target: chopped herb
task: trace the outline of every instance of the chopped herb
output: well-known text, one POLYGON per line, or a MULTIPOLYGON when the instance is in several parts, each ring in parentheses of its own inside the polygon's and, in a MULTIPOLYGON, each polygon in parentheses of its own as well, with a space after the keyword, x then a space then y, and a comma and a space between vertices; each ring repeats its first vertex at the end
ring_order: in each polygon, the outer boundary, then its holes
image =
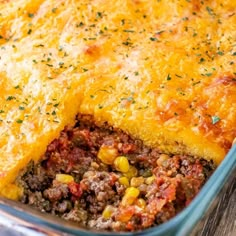
POLYGON ((150 37, 150 40, 153 41, 158 41, 158 39, 154 37, 150 37))
POLYGON ((64 64, 64 62, 59 62, 59 66, 62 67, 64 64))
POLYGON ((82 22, 78 23, 80 24, 76 24, 76 27, 80 27, 84 26, 84 23, 82 22))
POLYGON ((9 101, 14 100, 12 99, 16 99, 16 97, 12 96, 8 96, 6 100, 9 101))
POLYGON ((53 8, 52 11, 54 13, 56 13, 57 9, 58 8, 53 8))
POLYGON ((218 51, 217 54, 221 56, 225 54, 221 51, 218 51))
POLYGON ((176 77, 181 78, 183 77, 177 74, 175 74, 176 77))
POLYGON ((102 18, 103 16, 102 12, 97 12, 96 14, 96 18, 102 18))
POLYGON ((200 58, 200 61, 199 62, 201 63, 205 61, 205 59, 204 58, 200 58))
POLYGON ((189 20, 188 17, 183 17, 182 20, 185 21, 189 20))
POLYGON ((44 45, 42 44, 37 44, 39 45, 35 45, 35 47, 44 47, 44 45))
POLYGON ((156 32, 156 35, 159 35, 165 32, 166 31, 163 30, 156 32))
POLYGON ((37 64, 37 61, 35 59, 31 61, 33 61, 33 63, 37 64))
POLYGON ((236 52, 235 52, 231 55, 236 56, 236 52))
POLYGON ((133 73, 136 75, 134 76, 138 76, 139 74, 139 72, 137 71, 133 73))
POLYGON ((29 29, 27 33, 28 35, 32 33, 32 29, 29 29))
POLYGON ((15 121, 19 124, 23 123, 23 120, 19 119, 15 121))
POLYGON ((46 64, 47 66, 52 67, 54 66, 51 64, 46 64))
POLYGON ((59 106, 59 103, 57 103, 52 106, 57 107, 59 106))
POLYGON ((211 8, 207 6, 206 9, 207 10, 209 15, 214 15, 214 13, 212 9, 211 8))
POLYGON ((28 13, 28 17, 33 18, 34 16, 34 14, 32 13, 28 13))
POLYGON ((210 77, 212 74, 213 73, 207 73, 204 75, 210 77))
POLYGON ((54 111, 53 110, 52 115, 56 115, 56 111, 54 111))
POLYGON ((18 85, 13 88, 15 89, 19 89, 21 87, 18 85))
POLYGON ((80 68, 84 71, 82 72, 87 72, 89 70, 85 68, 80 68))
POLYGON ((200 83, 202 81, 196 81, 198 82, 194 82, 192 85, 194 86, 200 83))
POLYGON ((21 110, 25 110, 26 109, 22 106, 19 106, 20 111, 21 110))
POLYGON ((5 112, 2 110, 0 110, 0 114, 3 113, 5 112))
POLYGON ((102 109, 103 107, 100 103, 98 106, 99 109, 102 109))
POLYGON ((217 116, 213 116, 211 117, 212 121, 212 124, 215 124, 220 121, 220 118, 217 116))
POLYGON ((132 43, 128 41, 126 41, 122 43, 123 45, 128 46, 132 45, 132 43))
POLYGON ((134 33, 136 31, 127 29, 125 30, 123 30, 123 32, 134 33))
POLYGON ((90 98, 94 98, 95 96, 94 95, 90 95, 90 98))
POLYGON ((169 80, 167 81, 171 80, 171 77, 168 73, 166 80, 169 80))

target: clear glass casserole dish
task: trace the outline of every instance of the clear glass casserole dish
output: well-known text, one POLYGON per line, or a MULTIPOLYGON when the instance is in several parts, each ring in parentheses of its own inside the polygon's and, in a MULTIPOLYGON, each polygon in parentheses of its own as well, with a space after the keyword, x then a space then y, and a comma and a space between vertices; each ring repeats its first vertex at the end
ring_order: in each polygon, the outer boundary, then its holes
POLYGON ((131 235, 146 235, 151 236, 166 235, 164 236, 173 235, 181 236, 188 235, 195 230, 196 233, 196 226, 201 224, 201 220, 209 214, 214 208, 219 198, 219 194, 224 191, 225 186, 235 174, 236 168, 236 145, 234 145, 220 165, 217 168, 213 174, 203 187, 197 196, 188 207, 187 207, 180 213, 172 219, 164 224, 141 231, 128 233, 117 233, 92 230, 88 230, 84 228, 78 227, 78 225, 71 223, 37 211, 18 202, 12 201, 4 198, 0 198, 0 220, 1 224, 25 235, 79 235, 83 236, 88 235, 122 235, 126 236, 131 235))

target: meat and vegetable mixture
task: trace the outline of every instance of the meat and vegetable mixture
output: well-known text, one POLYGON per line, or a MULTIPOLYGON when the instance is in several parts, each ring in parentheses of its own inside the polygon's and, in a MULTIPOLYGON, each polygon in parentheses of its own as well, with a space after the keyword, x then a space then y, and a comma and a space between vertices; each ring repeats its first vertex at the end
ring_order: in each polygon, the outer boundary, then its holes
POLYGON ((21 201, 42 211, 56 215, 68 220, 77 222, 87 227, 117 231, 130 231, 139 230, 163 223, 173 217, 191 202, 215 168, 212 162, 184 155, 169 155, 161 153, 158 149, 152 149, 147 147, 139 140, 132 139, 129 135, 106 125, 97 127, 90 116, 84 116, 78 115, 75 127, 66 127, 61 133, 59 138, 54 140, 48 147, 39 164, 30 163, 26 172, 18 179, 18 183, 25 189, 21 201))

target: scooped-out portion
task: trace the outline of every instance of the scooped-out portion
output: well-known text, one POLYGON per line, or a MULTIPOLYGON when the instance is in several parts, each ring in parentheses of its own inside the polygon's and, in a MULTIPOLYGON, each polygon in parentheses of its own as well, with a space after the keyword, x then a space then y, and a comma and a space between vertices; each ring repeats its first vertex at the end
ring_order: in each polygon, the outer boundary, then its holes
POLYGON ((17 182, 24 190, 20 201, 40 210, 60 217, 66 220, 77 222, 81 225, 91 228, 119 231, 135 231, 158 225, 169 220, 189 204, 215 169, 213 162, 187 155, 168 155, 163 153, 157 148, 153 149, 144 145, 142 141, 133 138, 121 130, 113 128, 106 124, 98 127, 91 116, 78 115, 75 127, 69 126, 65 127, 60 136, 48 145, 47 150, 38 164, 32 162, 28 165, 27 170, 18 177, 17 182))

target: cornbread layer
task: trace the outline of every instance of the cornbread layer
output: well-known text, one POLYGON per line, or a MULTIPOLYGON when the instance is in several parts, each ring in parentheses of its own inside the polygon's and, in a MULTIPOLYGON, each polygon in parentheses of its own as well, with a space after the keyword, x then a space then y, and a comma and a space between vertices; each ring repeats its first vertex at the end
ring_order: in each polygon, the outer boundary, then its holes
POLYGON ((0 178, 0 189, 13 181, 20 171, 32 159, 37 161, 45 151, 48 144, 57 137, 66 124, 72 124, 77 113, 93 115, 98 124, 106 122, 129 133, 134 137, 142 139, 146 145, 157 147, 165 153, 185 153, 210 159, 219 164, 231 146, 233 140, 236 136, 236 77, 235 73, 236 43, 236 2, 229 0, 202 1, 194 0, 190 1, 182 0, 177 1, 113 0, 80 1, 68 0, 17 0, 13 1, 0 1, 0 178))

